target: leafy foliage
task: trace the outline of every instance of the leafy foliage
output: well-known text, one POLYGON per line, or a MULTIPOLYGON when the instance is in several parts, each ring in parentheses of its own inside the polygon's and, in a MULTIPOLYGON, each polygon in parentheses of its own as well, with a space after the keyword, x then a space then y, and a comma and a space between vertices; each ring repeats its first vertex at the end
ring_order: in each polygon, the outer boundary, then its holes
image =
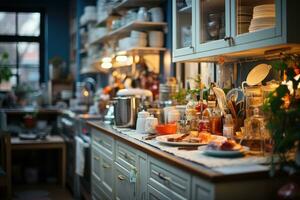
POLYGON ((0 55, 0 83, 2 83, 4 81, 9 81, 9 80, 12 75, 12 73, 10 67, 8 65, 8 60, 9 56, 7 52, 5 52, 0 55))
POLYGON ((274 153, 278 153, 283 162, 287 162, 287 153, 297 145, 299 145, 300 137, 300 96, 296 93, 297 89, 300 82, 300 77, 298 80, 294 78, 299 74, 300 70, 300 55, 285 55, 282 60, 274 65, 276 69, 282 72, 286 81, 292 83, 292 90, 289 89, 287 85, 281 84, 274 92, 269 95, 268 100, 264 105, 264 110, 269 114, 269 118, 267 126, 272 134, 272 138, 274 142, 274 153))

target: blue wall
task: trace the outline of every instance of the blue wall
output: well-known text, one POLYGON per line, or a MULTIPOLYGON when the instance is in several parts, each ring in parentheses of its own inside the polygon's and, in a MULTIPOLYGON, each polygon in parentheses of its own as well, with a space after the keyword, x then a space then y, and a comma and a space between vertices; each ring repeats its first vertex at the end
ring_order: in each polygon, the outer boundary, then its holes
POLYGON ((69 41, 70 43, 69 34, 69 6, 70 0, 1 0, 0 7, 16 8, 35 9, 41 9, 45 10, 45 45, 45 58, 44 67, 45 67, 44 74, 47 81, 48 75, 48 61, 54 56, 61 56, 69 65, 69 46, 70 48, 69 41))

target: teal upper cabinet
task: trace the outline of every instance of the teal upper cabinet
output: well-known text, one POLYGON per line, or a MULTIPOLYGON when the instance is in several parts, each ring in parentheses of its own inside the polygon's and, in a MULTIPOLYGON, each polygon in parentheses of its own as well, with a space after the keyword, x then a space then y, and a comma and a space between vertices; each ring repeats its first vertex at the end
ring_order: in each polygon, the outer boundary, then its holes
POLYGON ((195 21, 196 27, 195 31, 196 39, 196 52, 204 52, 216 49, 224 48, 229 46, 229 42, 227 38, 231 37, 230 36, 230 0, 197 0, 195 6, 197 10, 194 15, 196 19, 195 21))
POLYGON ((195 42, 194 27, 195 29, 194 19, 193 15, 195 6, 194 7, 195 2, 191 0, 174 0, 172 5, 173 11, 173 52, 178 56, 189 55, 194 53, 195 49, 195 42))
POLYGON ((241 57, 260 56, 270 52, 286 51, 293 52, 300 50, 300 30, 299 26, 296 22, 299 17, 300 1, 274 0, 191 0, 192 7, 186 15, 180 12, 189 5, 189 0, 177 0, 173 2, 173 13, 174 17, 173 30, 173 61, 212 60, 216 60, 215 57, 221 55, 235 57, 241 57), (190 35, 191 40, 188 40, 191 48, 188 48, 188 44, 183 45, 186 38, 185 33, 185 27, 190 25, 190 35))

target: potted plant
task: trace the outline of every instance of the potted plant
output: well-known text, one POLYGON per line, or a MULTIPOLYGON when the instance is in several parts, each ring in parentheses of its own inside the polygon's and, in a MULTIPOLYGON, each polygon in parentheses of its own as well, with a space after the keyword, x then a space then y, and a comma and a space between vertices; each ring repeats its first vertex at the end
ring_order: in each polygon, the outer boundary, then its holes
POLYGON ((12 75, 12 73, 10 67, 8 65, 8 60, 9 56, 7 52, 5 52, 0 54, 0 89, 3 90, 9 90, 11 89, 11 85, 9 81, 12 75))
MULTIPOLYGON (((300 92, 299 88, 300 78, 300 55, 283 55, 280 62, 275 63, 275 69, 279 70, 284 80, 269 96, 267 101, 265 102, 264 109, 268 114, 268 120, 267 127, 270 131, 273 142, 273 157, 278 154, 279 158, 280 169, 289 174, 299 177, 295 175, 300 172, 300 92), (291 158, 291 155, 295 155, 295 157, 291 158)), ((295 193, 297 187, 297 195, 299 195, 299 179, 298 181, 290 183, 282 187, 279 191, 279 196, 283 196, 280 194, 288 194, 285 192, 281 192, 287 189, 294 191, 289 191, 289 193, 295 193)), ((272 159, 272 175, 275 171, 274 159, 272 159)))

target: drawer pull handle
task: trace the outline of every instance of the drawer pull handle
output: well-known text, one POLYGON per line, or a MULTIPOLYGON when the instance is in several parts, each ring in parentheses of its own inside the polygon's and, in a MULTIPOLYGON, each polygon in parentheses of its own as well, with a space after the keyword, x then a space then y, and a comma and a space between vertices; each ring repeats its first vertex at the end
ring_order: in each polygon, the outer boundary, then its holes
POLYGON ((165 174, 159 173, 158 172, 158 177, 163 180, 166 181, 171 182, 171 178, 164 175, 165 174))
POLYGON ((106 164, 103 164, 102 167, 106 169, 111 167, 109 166, 111 165, 106 164))
POLYGON ((100 158, 96 156, 94 156, 95 161, 96 160, 100 160, 100 158))
POLYGON ((118 179, 121 181, 122 181, 126 179, 125 176, 121 175, 118 175, 118 179))
POLYGON ((94 138, 96 142, 101 143, 102 141, 103 140, 97 137, 94 138))
POLYGON ((163 173, 157 172, 153 170, 152 172, 156 175, 161 179, 164 181, 166 181, 166 182, 175 186, 179 188, 184 191, 186 190, 186 187, 183 186, 172 180, 172 178, 170 177, 165 176, 163 173))
POLYGON ((122 151, 119 152, 125 159, 134 161, 134 157, 133 159, 128 153, 120 152, 122 151))

